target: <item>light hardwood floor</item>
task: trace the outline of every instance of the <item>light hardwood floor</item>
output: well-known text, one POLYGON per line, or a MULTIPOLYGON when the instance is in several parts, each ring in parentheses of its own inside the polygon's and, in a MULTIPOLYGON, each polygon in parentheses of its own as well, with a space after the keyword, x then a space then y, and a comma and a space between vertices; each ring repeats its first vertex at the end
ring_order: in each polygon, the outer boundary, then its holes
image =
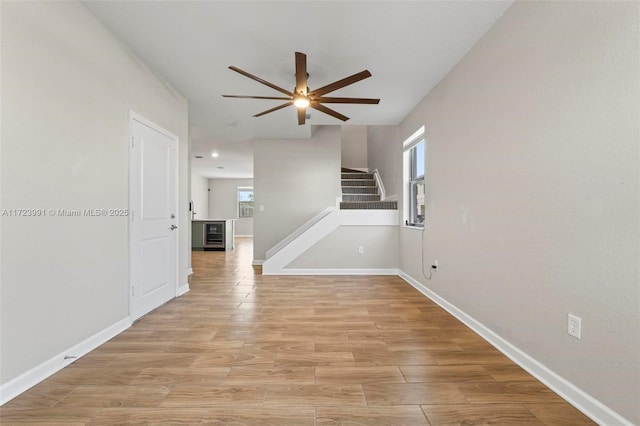
POLYGON ((337 425, 417 425, 482 424, 581 425, 594 423, 398 277, 326 276, 285 277, 263 276, 252 269, 252 239, 238 238, 235 250, 228 252, 194 252, 190 292, 153 312, 115 338, 0 408, 0 425, 28 423, 87 424, 93 425, 142 423, 153 424, 322 426, 337 425))

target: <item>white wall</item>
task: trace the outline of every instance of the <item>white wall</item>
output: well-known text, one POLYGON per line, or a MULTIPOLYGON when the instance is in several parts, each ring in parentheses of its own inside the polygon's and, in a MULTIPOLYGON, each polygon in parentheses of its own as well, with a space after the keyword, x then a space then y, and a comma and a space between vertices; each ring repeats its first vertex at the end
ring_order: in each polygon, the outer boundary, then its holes
POLYGON ((191 200, 193 203, 193 213, 194 211, 193 219, 197 220, 200 219, 209 219, 209 192, 208 188, 209 184, 209 179, 205 177, 192 173, 191 174, 191 200))
POLYGON ((639 173, 640 143, 640 47, 638 2, 516 2, 454 69, 401 124, 400 132, 403 139, 425 124, 427 144, 427 224, 424 249, 426 263, 439 259, 440 269, 431 281, 424 280, 420 271, 420 231, 400 229, 400 268, 509 342, 635 424, 640 424, 640 214, 639 173), (567 313, 582 316, 583 334, 581 341, 567 335, 567 313))
POLYGON ((327 236, 288 265, 287 269, 330 269, 369 270, 378 269, 397 270, 397 226, 341 226, 327 236), (358 252, 359 247, 363 247, 362 253, 358 252))
POLYGON ((337 197, 341 195, 340 178, 340 126, 323 126, 317 130, 311 139, 291 140, 256 140, 254 146, 254 195, 255 199, 254 224, 254 260, 264 260, 267 251, 304 223, 329 206, 335 206, 337 197), (264 211, 260 212, 259 205, 264 206, 264 211))
POLYGON ((341 167, 343 167, 357 170, 368 171, 367 154, 367 126, 361 125, 341 125, 341 167))
POLYGON ((386 192, 386 198, 394 199, 398 197, 401 190, 402 180, 402 152, 398 150, 398 144, 400 140, 399 130, 398 126, 368 126, 367 131, 367 162, 370 171, 378 169, 386 192))
POLYGON ((253 179, 208 179, 209 195, 209 219, 222 219, 237 218, 234 224, 235 228, 235 235, 244 236, 249 236, 253 235, 253 226, 254 218, 239 218, 238 217, 238 187, 253 187, 253 179))
MULTIPOLYGON (((82 4, 75 2, 1 2, 1 94, 2 102, 1 157, 2 209, 45 209, 128 208, 128 118, 130 109, 179 136, 179 229, 189 230, 188 195, 188 117, 186 100, 167 86, 117 41, 82 4)), ((1 222, 0 383, 4 385, 33 368, 128 317, 128 221, 126 217, 3 217, 1 222)), ((187 260, 190 252, 188 232, 180 232, 179 281, 187 283, 187 260)))

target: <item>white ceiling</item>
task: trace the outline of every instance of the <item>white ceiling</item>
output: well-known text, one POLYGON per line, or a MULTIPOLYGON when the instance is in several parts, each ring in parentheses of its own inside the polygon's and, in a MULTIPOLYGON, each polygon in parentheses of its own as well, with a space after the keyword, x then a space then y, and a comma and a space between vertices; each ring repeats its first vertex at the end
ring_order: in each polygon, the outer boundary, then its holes
POLYGON ((294 51, 307 53, 308 84, 311 90, 366 69, 373 73, 371 77, 330 94, 333 96, 381 98, 380 105, 351 105, 335 104, 331 107, 351 118, 345 124, 370 125, 397 125, 467 52, 507 9, 513 1, 243 1, 135 1, 91 0, 84 3, 124 44, 188 99, 193 156, 200 155, 203 159, 192 159, 192 168, 195 173, 208 177, 252 177, 252 140, 268 138, 309 138, 315 126, 343 124, 339 120, 312 109, 305 126, 298 126, 294 107, 288 107, 258 118, 251 115, 279 105, 281 101, 235 99, 223 98, 222 94, 281 96, 278 92, 228 69, 231 64, 291 91, 295 85, 294 51), (213 150, 221 154, 215 159, 210 156, 213 150))

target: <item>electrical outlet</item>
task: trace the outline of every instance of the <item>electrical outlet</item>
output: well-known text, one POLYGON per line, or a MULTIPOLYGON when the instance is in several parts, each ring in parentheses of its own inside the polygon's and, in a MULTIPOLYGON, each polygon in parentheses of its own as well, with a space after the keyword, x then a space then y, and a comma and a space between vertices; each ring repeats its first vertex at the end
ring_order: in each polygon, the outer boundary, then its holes
POLYGON ((568 334, 578 339, 581 339, 581 318, 577 316, 570 314, 568 314, 568 334))
POLYGON ((438 271, 439 265, 437 260, 434 260, 432 264, 432 268, 434 271, 438 271))
POLYGON ((362 246, 358 246, 357 250, 358 254, 363 254, 364 252, 364 247, 362 246))

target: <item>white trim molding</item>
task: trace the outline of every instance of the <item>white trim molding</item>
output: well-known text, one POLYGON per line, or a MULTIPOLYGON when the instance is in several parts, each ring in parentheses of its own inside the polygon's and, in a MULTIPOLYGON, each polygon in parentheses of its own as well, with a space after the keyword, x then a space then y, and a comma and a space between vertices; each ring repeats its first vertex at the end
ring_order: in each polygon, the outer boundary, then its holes
POLYGON ((470 328, 497 349, 560 396, 598 424, 604 425, 633 426, 632 423, 602 403, 521 350, 472 317, 431 290, 426 286, 400 270, 398 275, 408 283, 470 328))
POLYGON ((284 269, 279 271, 277 275, 398 275, 398 269, 369 268, 367 269, 284 269))
POLYGON ((0 406, 4 404, 78 359, 122 332, 130 327, 132 323, 131 319, 127 317, 109 326, 103 330, 47 360, 28 371, 8 382, 0 386, 0 406))
POLYGON ((266 261, 263 259, 253 259, 252 262, 252 266, 261 266, 266 261))
POLYGON ((266 260, 270 259, 273 255, 277 253, 301 235, 310 229, 315 225, 333 212, 339 209, 335 207, 328 207, 316 215, 304 224, 295 230, 281 241, 273 247, 266 252, 266 260))
POLYGON ((186 283, 182 285, 177 289, 177 293, 176 297, 179 297, 185 294, 190 291, 190 288, 189 283, 186 283))

